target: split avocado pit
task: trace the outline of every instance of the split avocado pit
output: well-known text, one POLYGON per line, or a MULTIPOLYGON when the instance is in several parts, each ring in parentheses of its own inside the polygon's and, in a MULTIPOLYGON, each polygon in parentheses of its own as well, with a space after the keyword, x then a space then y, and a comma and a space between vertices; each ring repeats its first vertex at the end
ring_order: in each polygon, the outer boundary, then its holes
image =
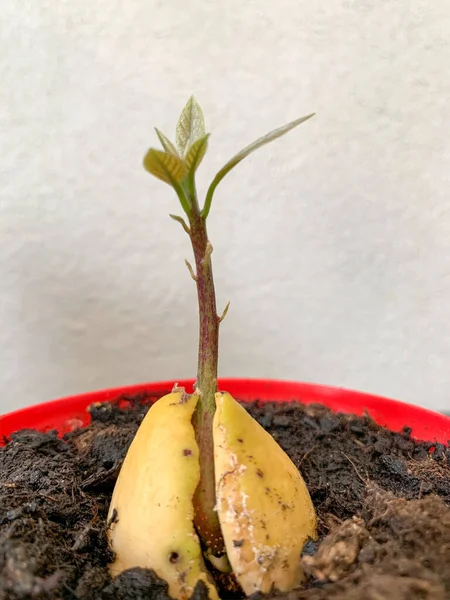
POLYGON ((206 583, 211 599, 219 597, 208 566, 208 561, 219 571, 231 570, 247 596, 257 591, 269 592, 272 587, 285 591, 300 585, 302 578, 299 557, 305 541, 316 536, 315 513, 307 488, 296 467, 268 433, 227 393, 216 393, 216 408, 213 425, 216 507, 227 554, 220 558, 203 553, 201 542, 193 524, 195 508, 193 502, 194 493, 199 481, 199 454, 191 419, 199 396, 186 394, 184 389, 178 389, 153 404, 143 421, 128 451, 116 484, 109 511, 110 526, 108 532, 110 544, 116 556, 111 568, 113 576, 133 567, 150 568, 169 583, 169 594, 174 598, 189 599, 198 581, 206 583))

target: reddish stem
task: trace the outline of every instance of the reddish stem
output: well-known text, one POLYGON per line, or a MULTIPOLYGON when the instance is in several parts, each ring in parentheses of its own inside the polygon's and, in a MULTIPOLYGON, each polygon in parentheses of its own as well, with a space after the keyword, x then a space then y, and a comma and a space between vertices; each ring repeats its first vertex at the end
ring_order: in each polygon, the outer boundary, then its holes
POLYGON ((219 323, 217 312, 211 258, 212 247, 208 240, 206 221, 200 214, 197 204, 194 200, 190 220, 190 236, 195 259, 199 312, 199 343, 198 366, 196 387, 200 392, 200 397, 194 417, 194 426, 200 454, 200 481, 194 497, 194 506, 195 510, 194 523, 201 538, 208 548, 215 554, 221 553, 225 550, 219 521, 215 507, 216 502, 212 426, 215 409, 215 394, 217 390, 219 323))

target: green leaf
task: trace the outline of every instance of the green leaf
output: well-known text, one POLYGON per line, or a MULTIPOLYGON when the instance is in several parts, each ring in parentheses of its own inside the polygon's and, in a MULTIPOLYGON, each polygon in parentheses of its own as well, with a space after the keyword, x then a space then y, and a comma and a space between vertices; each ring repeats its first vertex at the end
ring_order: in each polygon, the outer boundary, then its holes
POLYGON ((198 168, 206 153, 208 144, 208 139, 210 134, 207 134, 197 140, 190 148, 186 156, 185 160, 186 170, 189 175, 193 175, 198 168))
POLYGON ((144 167, 153 175, 163 181, 173 186, 181 181, 185 174, 185 166, 183 161, 178 156, 174 156, 173 154, 154 149, 150 149, 144 159, 144 167))
POLYGON ((177 194, 184 211, 188 216, 191 212, 191 207, 181 184, 185 174, 185 165, 182 159, 169 153, 154 149, 150 149, 144 158, 144 166, 146 170, 156 177, 172 186, 177 194))
POLYGON ((169 139, 159 130, 155 127, 155 130, 161 144, 163 148, 166 152, 171 154, 178 157, 178 153, 175 147, 169 139))
POLYGON ((238 164, 249 155, 259 148, 282 136, 302 123, 314 116, 314 113, 295 120, 286 125, 276 129, 255 141, 233 157, 216 175, 209 187, 206 198, 204 207, 202 211, 202 215, 205 219, 208 216, 210 209, 214 192, 217 186, 228 173, 238 164))
POLYGON ((179 155, 181 156, 185 156, 190 148, 197 140, 205 135, 205 126, 203 113, 201 108, 196 99, 192 96, 188 101, 181 114, 176 129, 176 143, 179 155))

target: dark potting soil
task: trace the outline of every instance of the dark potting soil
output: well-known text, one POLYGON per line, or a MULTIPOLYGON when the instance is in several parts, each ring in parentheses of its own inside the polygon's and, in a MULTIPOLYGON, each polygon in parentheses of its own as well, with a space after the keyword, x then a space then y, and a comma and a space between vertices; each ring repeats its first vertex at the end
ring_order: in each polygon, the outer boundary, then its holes
MULTIPOLYGON (((320 406, 261 404, 247 405, 248 410, 274 437, 300 469, 309 488, 319 519, 319 542, 305 545, 301 562, 309 578, 305 587, 287 594, 253 595, 253 600, 274 598, 292 600, 450 600, 450 449, 441 445, 413 442, 408 429, 397 435, 374 424, 370 419, 334 414, 320 406)), ((167 585, 150 570, 132 569, 111 582, 106 565, 111 558, 105 535, 107 510, 116 478, 127 449, 148 407, 148 398, 138 397, 91 407, 93 424, 59 439, 55 433, 39 433, 27 430, 14 434, 0 453, 0 600, 168 600, 167 585)), ((205 588, 198 584, 193 600, 207 600, 205 588)))

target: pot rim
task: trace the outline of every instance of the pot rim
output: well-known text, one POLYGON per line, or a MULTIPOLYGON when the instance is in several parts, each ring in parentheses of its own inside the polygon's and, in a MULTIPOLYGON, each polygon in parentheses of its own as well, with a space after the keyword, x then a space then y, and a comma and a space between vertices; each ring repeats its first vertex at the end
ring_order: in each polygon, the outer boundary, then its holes
MULTIPOLYGON (((219 378, 219 388, 225 389, 238 399, 247 402, 258 400, 262 402, 299 402, 305 404, 320 403, 334 411, 360 416, 366 413, 377 423, 393 431, 401 431, 404 426, 410 427, 415 438, 435 443, 447 444, 450 439, 450 417, 418 406, 380 396, 339 387, 285 380, 257 378, 219 378)), ((97 391, 69 396, 21 408, 0 417, 0 446, 3 438, 21 429, 35 429, 42 431, 56 429, 62 434, 89 423, 91 418, 86 408, 93 403, 111 401, 122 397, 144 393, 154 400, 172 390, 174 383, 191 390, 195 379, 160 381, 103 389, 97 391)))

